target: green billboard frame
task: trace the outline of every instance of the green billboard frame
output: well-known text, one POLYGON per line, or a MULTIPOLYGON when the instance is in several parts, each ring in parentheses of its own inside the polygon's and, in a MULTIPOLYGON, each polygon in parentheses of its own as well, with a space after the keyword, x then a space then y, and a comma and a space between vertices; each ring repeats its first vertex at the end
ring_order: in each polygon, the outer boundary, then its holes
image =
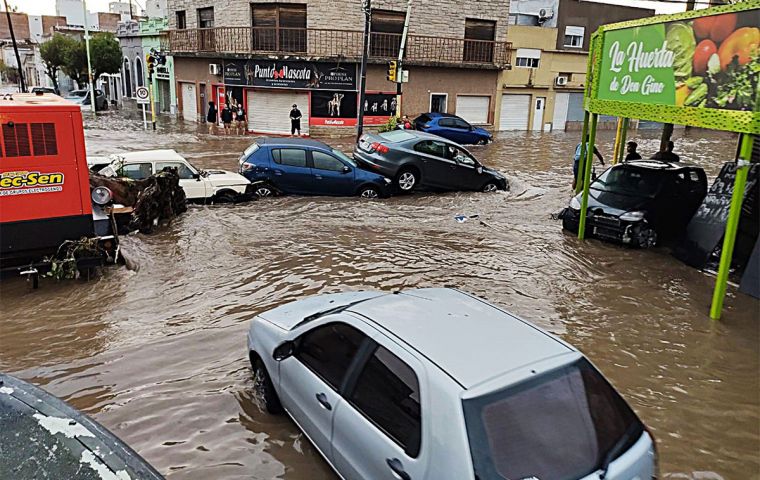
POLYGON ((591 154, 595 140, 599 114, 619 117, 624 127, 617 130, 621 133, 616 140, 616 149, 621 151, 629 118, 735 132, 741 134, 734 187, 724 236, 720 262, 709 316, 716 321, 720 318, 724 301, 743 199, 746 181, 750 165, 754 136, 760 134, 760 87, 756 92, 754 109, 750 111, 695 107, 602 99, 598 98, 603 57, 605 34, 614 31, 652 25, 695 19, 714 15, 760 9, 760 0, 748 0, 741 3, 722 6, 670 15, 663 15, 601 26, 591 37, 584 101, 584 121, 581 136, 581 148, 577 181, 578 189, 582 194, 578 238, 584 240, 592 167, 591 154))

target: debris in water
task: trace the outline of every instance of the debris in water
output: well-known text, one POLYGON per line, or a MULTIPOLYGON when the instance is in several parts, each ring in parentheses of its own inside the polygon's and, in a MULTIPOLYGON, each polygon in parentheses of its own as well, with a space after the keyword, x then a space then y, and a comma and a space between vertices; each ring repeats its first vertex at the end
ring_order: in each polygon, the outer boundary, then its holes
POLYGON ((463 223, 467 221, 468 219, 472 219, 479 218, 479 214, 476 214, 472 215, 468 215, 470 216, 464 215, 457 215, 453 218, 459 223, 463 223))

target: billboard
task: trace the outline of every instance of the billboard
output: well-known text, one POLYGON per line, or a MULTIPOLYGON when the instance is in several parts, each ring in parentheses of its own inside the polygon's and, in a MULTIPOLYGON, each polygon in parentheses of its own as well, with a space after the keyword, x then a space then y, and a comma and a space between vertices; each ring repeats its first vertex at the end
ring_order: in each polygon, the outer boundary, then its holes
POLYGON ((357 90, 356 64, 272 60, 266 59, 251 59, 247 60, 235 60, 225 61, 223 72, 224 84, 229 85, 259 87, 268 88, 284 88, 321 90, 346 90, 353 91, 357 90))
POLYGON ((342 126, 355 126, 357 122, 357 92, 333 91, 313 91, 311 94, 311 104, 309 121, 311 125, 342 126))

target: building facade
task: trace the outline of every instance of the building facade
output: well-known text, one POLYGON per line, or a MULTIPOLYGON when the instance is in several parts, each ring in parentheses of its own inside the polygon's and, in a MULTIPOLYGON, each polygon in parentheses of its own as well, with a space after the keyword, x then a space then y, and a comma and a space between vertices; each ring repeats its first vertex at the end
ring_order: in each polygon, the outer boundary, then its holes
MULTIPOLYGON (((288 115, 292 104, 297 104, 303 115, 304 133, 328 128, 332 131, 355 127, 358 108, 365 109, 365 124, 384 123, 397 109, 396 84, 386 80, 387 63, 398 56, 407 2, 402 0, 377 0, 373 2, 371 37, 365 105, 358 105, 359 76, 364 20, 361 0, 332 1, 314 0, 283 3, 233 0, 219 4, 209 0, 168 0, 169 36, 165 47, 174 57, 180 115, 188 121, 204 120, 208 103, 242 105, 247 110, 249 131, 276 134, 290 133, 288 115)), ((510 61, 507 42, 508 0, 437 0, 424 4, 417 2, 412 6, 404 64, 410 80, 403 85, 402 112, 411 116, 432 110, 458 114, 475 124, 492 124, 495 116, 497 78, 510 61)))
MULTIPOLYGON (((586 83, 586 72, 590 37, 600 25, 655 15, 654 10, 577 0, 513 0, 510 7, 510 24, 508 38, 514 49, 512 68, 503 72, 499 81, 500 96, 496 126, 497 130, 518 130, 541 131, 581 129, 583 120, 583 90, 586 83)), ((615 128, 615 118, 601 116, 599 128, 615 128)))

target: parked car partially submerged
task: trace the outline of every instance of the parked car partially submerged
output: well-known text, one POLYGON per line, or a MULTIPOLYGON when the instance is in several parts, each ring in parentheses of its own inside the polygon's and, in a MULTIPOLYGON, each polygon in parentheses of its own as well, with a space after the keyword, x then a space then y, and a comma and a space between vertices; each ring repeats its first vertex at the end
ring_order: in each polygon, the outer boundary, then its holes
POLYGON ((403 192, 410 192, 421 187, 442 190, 466 190, 490 192, 509 189, 507 179, 500 173, 483 165, 465 148, 451 141, 435 135, 411 130, 396 130, 377 134, 366 134, 362 136, 352 154, 359 164, 394 179, 396 187, 403 192))
POLYGON ((353 160, 340 151, 316 140, 294 138, 261 138, 246 149, 239 159, 240 173, 253 182, 266 182, 256 187, 256 191, 259 196, 269 196, 275 191, 294 194, 343 196, 357 195, 366 198, 384 197, 389 195, 391 180, 377 173, 360 168, 353 160))
MULTIPOLYGON (((89 89, 83 89, 79 90, 75 90, 66 95, 65 99, 73 102, 79 104, 82 110, 89 110, 91 103, 89 89)), ((107 110, 108 108, 108 100, 103 91, 95 88, 95 97, 96 101, 95 106, 96 111, 107 110)))
MULTIPOLYGON (((174 150, 149 150, 110 155, 110 164, 104 168, 100 169, 99 173, 106 176, 118 176, 141 180, 161 171, 165 168, 175 168, 180 178, 179 183, 185 193, 187 200, 198 203, 228 203, 248 200, 253 197, 253 187, 245 177, 236 173, 222 170, 202 170, 195 167, 182 156, 174 150)), ((98 165, 102 161, 102 157, 88 158, 88 165, 98 165)))
MULTIPOLYGON (((703 168, 686 163, 650 160, 637 160, 615 165, 607 169, 590 184, 586 232, 590 236, 635 247, 646 248, 655 246, 663 240, 672 239, 682 234, 707 193, 707 179, 703 168)), ((569 206, 560 213, 565 230, 577 233, 580 219, 581 198, 580 194, 571 199, 569 206)))
POLYGON ((415 129, 440 136, 454 142, 461 144, 478 144, 483 145, 492 141, 493 137, 487 130, 472 125, 462 118, 455 115, 443 113, 426 113, 416 117, 413 123, 415 129))
POLYGON ((657 476, 655 441, 638 417, 602 375, 578 350, 531 324, 469 294, 449 289, 418 289, 390 294, 374 291, 322 295, 287 304, 255 316, 248 334, 248 348, 258 395, 270 413, 285 409, 342 479, 487 480, 520 479, 563 480, 606 478, 610 480, 651 479, 657 476))

